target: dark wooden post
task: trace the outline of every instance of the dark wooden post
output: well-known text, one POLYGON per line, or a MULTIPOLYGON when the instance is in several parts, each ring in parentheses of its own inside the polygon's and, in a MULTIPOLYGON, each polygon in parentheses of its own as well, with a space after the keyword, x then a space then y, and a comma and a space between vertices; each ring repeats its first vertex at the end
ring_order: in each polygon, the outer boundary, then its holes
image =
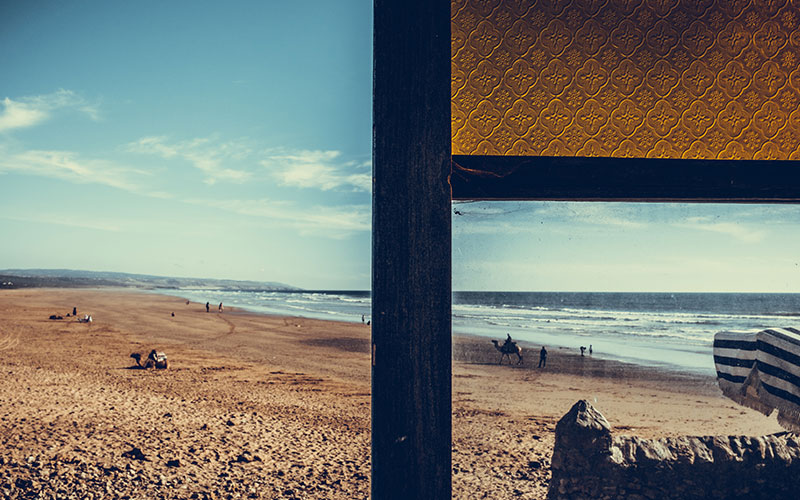
POLYGON ((442 0, 374 0, 373 180, 372 332, 373 352, 372 383, 372 499, 442 499, 451 497, 451 264, 450 191, 448 180, 450 169, 450 2, 442 0))

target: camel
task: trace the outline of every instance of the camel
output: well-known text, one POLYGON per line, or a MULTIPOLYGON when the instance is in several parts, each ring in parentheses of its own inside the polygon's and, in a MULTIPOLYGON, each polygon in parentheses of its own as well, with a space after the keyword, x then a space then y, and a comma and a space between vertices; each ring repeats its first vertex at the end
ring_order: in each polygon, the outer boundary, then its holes
POLYGON ((504 344, 501 346, 497 340, 491 340, 497 350, 501 352, 501 356, 500 360, 498 364, 502 363, 503 358, 508 357, 509 361, 509 364, 511 364, 511 360, 510 355, 515 353, 518 357, 518 361, 517 364, 519 364, 523 361, 522 352, 522 348, 513 342, 504 344))
POLYGON ((156 351, 154 348, 148 355, 144 364, 141 363, 141 353, 134 353, 129 356, 135 360, 138 366, 144 369, 152 368, 161 369, 166 369, 170 366, 166 355, 164 352, 156 351))

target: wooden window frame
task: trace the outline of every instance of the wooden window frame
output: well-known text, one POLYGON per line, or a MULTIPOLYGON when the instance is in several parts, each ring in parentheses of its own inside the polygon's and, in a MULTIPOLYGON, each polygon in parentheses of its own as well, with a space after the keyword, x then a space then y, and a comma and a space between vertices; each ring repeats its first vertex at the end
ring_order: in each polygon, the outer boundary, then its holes
POLYGON ((488 200, 659 201, 800 203, 800 161, 720 161, 583 158, 456 156, 451 158, 450 89, 450 2, 443 0, 374 0, 373 91, 372 382, 372 499, 442 499, 451 497, 452 404, 451 399, 451 200, 477 199, 488 200))
POLYGON ((453 200, 507 200, 511 199, 534 200, 682 202, 797 203, 800 199, 800 161, 651 159, 617 158, 482 156, 453 156, 452 186, 453 200))

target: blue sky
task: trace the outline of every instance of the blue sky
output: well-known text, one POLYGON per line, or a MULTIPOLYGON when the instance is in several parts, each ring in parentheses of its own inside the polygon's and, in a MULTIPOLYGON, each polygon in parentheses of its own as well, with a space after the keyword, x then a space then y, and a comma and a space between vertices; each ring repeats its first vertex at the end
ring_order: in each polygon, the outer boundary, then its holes
MULTIPOLYGON (((0 26, 0 268, 68 268, 185 276, 279 281, 304 288, 367 289, 370 283, 371 83, 371 0, 304 2, 109 2, 4 2, 0 26)), ((453 285, 455 289, 542 290, 799 291, 800 212, 791 206, 653 205, 535 203, 457 203, 453 223, 453 285)))
POLYGON ((5 235, 0 253, 0 268, 59 267, 173 275, 280 281, 307 288, 368 288, 370 279, 371 85, 371 0, 291 2, 265 1, 239 2, 7 2, 0 20, 0 234, 5 235))

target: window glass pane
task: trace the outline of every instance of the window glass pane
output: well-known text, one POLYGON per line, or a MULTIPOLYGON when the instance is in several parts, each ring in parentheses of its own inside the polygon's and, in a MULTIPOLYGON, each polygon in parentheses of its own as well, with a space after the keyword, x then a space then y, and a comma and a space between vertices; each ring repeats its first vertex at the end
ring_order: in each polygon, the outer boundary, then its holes
POLYGON ((547 490, 555 424, 580 398, 590 401, 609 421, 616 433, 648 437, 687 435, 759 435, 782 431, 774 415, 768 418, 723 396, 718 386, 712 350, 713 334, 722 331, 750 331, 800 325, 800 263, 795 250, 800 242, 800 208, 793 206, 753 205, 532 202, 474 202, 453 204, 454 459, 454 491, 479 490, 491 496, 511 495, 517 489, 524 495, 542 494, 547 490), (507 335, 521 348, 522 362, 513 351, 501 360, 507 335), (547 352, 546 363, 539 357, 543 346, 547 352))

